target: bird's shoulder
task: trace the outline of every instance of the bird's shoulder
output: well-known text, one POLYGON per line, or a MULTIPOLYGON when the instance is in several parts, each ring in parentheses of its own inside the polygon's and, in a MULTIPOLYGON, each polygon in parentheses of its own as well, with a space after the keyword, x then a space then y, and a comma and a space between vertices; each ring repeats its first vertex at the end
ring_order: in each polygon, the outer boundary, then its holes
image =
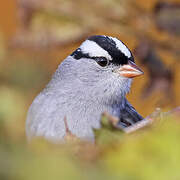
MULTIPOLYGON (((52 133, 52 129, 54 130, 53 132, 56 133, 56 127, 59 128, 59 127, 63 130, 64 124, 63 123, 63 119, 64 117, 63 112, 63 108, 61 107, 59 102, 57 98, 52 94, 46 92, 41 92, 34 100, 30 107, 28 111, 26 122, 26 133, 28 137, 39 136, 50 136, 54 133, 52 133)), ((64 131, 62 131, 62 132, 63 133, 64 131)))
POLYGON ((124 104, 124 106, 120 111, 119 121, 119 125, 121 125, 123 127, 128 127, 134 124, 139 121, 143 120, 143 118, 130 103, 126 100, 124 104))

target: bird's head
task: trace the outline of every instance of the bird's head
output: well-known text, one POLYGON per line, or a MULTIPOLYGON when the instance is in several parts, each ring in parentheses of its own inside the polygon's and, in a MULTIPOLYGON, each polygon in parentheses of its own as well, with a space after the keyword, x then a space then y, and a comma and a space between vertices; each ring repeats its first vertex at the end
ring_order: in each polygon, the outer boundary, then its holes
POLYGON ((73 77, 70 78, 75 78, 84 83, 85 86, 92 86, 104 89, 116 87, 121 91, 126 94, 129 90, 131 83, 133 77, 139 76, 143 74, 142 70, 135 65, 134 59, 131 52, 124 43, 116 38, 108 36, 100 35, 96 35, 90 37, 81 44, 79 48, 74 51, 67 60, 63 62, 64 66, 69 69, 65 72, 73 77))

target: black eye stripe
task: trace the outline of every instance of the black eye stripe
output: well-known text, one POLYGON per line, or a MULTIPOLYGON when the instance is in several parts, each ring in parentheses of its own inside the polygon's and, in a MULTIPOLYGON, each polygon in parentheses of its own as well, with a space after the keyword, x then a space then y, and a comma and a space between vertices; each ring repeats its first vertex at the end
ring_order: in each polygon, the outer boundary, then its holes
MULTIPOLYGON (((129 57, 129 58, 116 47, 116 44, 113 39, 112 39, 107 36, 95 35, 97 36, 92 36, 87 39, 94 42, 109 53, 108 54, 111 56, 112 60, 110 60, 110 64, 119 65, 127 64, 129 60, 134 62, 134 59, 131 53, 131 57, 129 57)), ((92 57, 88 54, 90 53, 83 53, 79 47, 78 49, 74 51, 71 55, 72 56, 76 59, 87 58, 95 59, 97 57, 92 57)), ((105 58, 104 56, 103 58, 105 58)))
POLYGON ((93 57, 91 58, 97 61, 102 60, 103 60, 106 61, 104 60, 108 61, 107 58, 103 57, 93 57))
POLYGON ((76 59, 79 60, 77 59, 86 58, 92 58, 88 55, 90 54, 86 54, 82 52, 80 48, 76 49, 71 55, 72 56, 76 59))
POLYGON ((95 42, 100 46, 100 47, 107 51, 112 58, 112 63, 117 65, 121 65, 129 63, 128 62, 128 60, 134 61, 133 56, 129 58, 116 47, 116 43, 110 38, 108 36, 94 35, 96 36, 92 36, 89 38, 87 39, 95 42))
POLYGON ((104 67, 108 65, 109 65, 109 60, 107 58, 103 57, 93 57, 93 58, 100 66, 104 67))
POLYGON ((109 60, 107 58, 103 57, 93 57, 94 60, 100 65, 104 67, 108 65, 109 65, 109 60))

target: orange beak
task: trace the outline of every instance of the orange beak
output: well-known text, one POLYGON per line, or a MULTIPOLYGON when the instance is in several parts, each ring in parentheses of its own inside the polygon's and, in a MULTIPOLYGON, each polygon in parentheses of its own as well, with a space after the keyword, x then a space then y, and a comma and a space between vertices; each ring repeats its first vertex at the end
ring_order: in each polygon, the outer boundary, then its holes
POLYGON ((133 78, 141 75, 145 73, 133 62, 132 61, 128 61, 128 64, 121 66, 119 69, 115 70, 115 72, 122 76, 129 78, 133 78))

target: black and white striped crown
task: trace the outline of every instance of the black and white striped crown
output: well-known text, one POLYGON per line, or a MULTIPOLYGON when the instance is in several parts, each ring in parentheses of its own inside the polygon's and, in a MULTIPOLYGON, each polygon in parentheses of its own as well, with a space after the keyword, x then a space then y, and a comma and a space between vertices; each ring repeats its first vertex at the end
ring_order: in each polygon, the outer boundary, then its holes
POLYGON ((121 41, 116 38, 108 36, 100 35, 90 36, 86 41, 83 42, 79 48, 74 51, 71 55, 72 56, 76 59, 85 58, 89 58, 102 57, 108 59, 110 63, 117 65, 121 65, 129 63, 128 62, 128 60, 130 60, 134 62, 134 59, 131 52, 122 41, 121 41))

